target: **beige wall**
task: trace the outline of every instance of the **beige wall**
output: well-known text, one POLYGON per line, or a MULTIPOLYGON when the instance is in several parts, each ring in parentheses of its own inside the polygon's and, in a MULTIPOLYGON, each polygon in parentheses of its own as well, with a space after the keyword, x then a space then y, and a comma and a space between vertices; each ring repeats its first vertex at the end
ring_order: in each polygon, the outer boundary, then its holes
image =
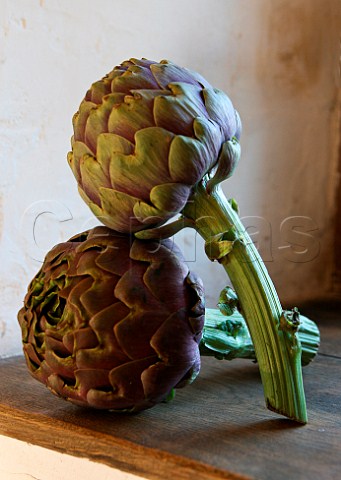
MULTIPOLYGON (((124 2, 113 0, 2 0, 0 6, 0 149, 1 163, 0 190, 1 222, 0 255, 1 267, 0 356, 20 352, 20 334, 16 319, 28 282, 37 270, 47 250, 60 241, 96 223, 78 195, 74 179, 65 160, 71 134, 71 118, 89 85, 121 61, 132 56, 156 59, 168 58, 179 64, 200 71, 214 85, 228 92, 241 114, 244 126, 242 141, 243 158, 234 177, 223 184, 226 194, 237 198, 247 225, 259 228, 261 233, 255 236, 283 300, 288 301, 315 297, 328 291, 331 268, 332 235, 338 138, 337 125, 339 0, 128 0, 124 2), (294 226, 287 218, 300 216, 301 230, 315 229, 311 237, 294 234, 290 229, 294 226), (310 243, 306 256, 297 254, 291 249, 278 249, 289 244, 284 241, 310 243)), ((179 235, 179 242, 187 258, 205 281, 208 304, 212 306, 226 281, 224 271, 204 258, 201 240, 195 240, 192 231, 179 235)))

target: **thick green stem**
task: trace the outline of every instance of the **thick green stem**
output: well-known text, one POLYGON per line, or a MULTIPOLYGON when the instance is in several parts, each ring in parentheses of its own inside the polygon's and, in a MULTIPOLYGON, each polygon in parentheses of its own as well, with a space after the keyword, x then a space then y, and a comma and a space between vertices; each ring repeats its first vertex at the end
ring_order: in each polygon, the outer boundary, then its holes
MULTIPOLYGON (((200 352, 202 356, 213 356, 220 360, 247 359, 256 361, 256 356, 253 344, 245 321, 242 315, 237 310, 227 316, 217 309, 206 308, 205 315, 205 322, 202 339, 200 343, 200 352)), ((319 330, 315 322, 302 315, 300 317, 300 326, 297 334, 301 344, 302 350, 301 366, 306 366, 316 357, 320 343, 320 339, 319 330)))
POLYGON ((207 248, 206 252, 211 259, 217 259, 227 272, 239 299, 242 313, 247 323, 253 341, 262 381, 266 403, 269 409, 302 423, 307 423, 307 416, 301 365, 301 346, 296 334, 297 326, 287 315, 283 315, 283 310, 275 289, 264 264, 238 216, 218 186, 209 195, 206 191, 205 185, 203 181, 197 186, 182 213, 184 217, 194 222, 196 230, 206 241, 207 248))

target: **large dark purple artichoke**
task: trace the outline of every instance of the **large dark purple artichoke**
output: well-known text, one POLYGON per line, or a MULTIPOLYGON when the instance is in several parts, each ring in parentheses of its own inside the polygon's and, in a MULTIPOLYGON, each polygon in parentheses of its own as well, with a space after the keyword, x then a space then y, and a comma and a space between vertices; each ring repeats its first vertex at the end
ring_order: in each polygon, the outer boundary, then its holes
POLYGON ((29 286, 24 305, 18 315, 21 327, 25 356, 30 373, 56 394, 80 405, 113 410, 136 411, 150 407, 166 398, 174 387, 181 387, 194 380, 200 369, 199 343, 204 322, 204 300, 201 280, 189 271, 178 250, 171 241, 151 242, 135 240, 104 227, 97 227, 54 247, 47 255, 41 269, 29 286))
POLYGON ((72 141, 72 151, 68 156, 68 161, 77 180, 80 194, 96 216, 107 226, 121 232, 133 232, 161 224, 178 213, 184 208, 194 186, 207 173, 219 169, 220 181, 232 174, 238 156, 231 156, 229 143, 234 137, 239 138, 241 127, 239 116, 225 93, 213 87, 200 75, 167 61, 156 62, 143 59, 131 59, 114 68, 108 75, 91 86, 73 119, 74 135, 72 141))

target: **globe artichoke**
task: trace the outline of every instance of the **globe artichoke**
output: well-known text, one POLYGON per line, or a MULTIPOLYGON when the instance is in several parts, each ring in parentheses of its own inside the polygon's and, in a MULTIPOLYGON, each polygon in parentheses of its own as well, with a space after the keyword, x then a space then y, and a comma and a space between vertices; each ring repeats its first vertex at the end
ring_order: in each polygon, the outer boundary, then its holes
POLYGON ((182 210, 190 196, 192 187, 208 173, 227 176, 231 174, 235 166, 238 156, 231 161, 228 142, 235 138, 239 138, 241 127, 239 116, 226 94, 214 88, 199 74, 180 67, 168 61, 155 62, 144 59, 131 59, 114 68, 108 75, 91 86, 73 119, 74 135, 72 141, 72 151, 68 156, 68 161, 77 180, 80 194, 96 216, 107 226, 121 232, 134 232, 144 228, 161 224, 182 210))
POLYGON ((22 331, 24 351, 29 370, 33 377, 45 384, 54 393, 79 405, 122 411, 137 411, 150 407, 166 398, 174 387, 181 387, 193 381, 199 371, 200 363, 198 344, 201 338, 204 319, 204 300, 201 280, 189 271, 177 247, 169 240, 158 243, 135 240, 104 227, 97 227, 54 247, 47 255, 41 269, 31 282, 23 306, 18 315, 22 331))

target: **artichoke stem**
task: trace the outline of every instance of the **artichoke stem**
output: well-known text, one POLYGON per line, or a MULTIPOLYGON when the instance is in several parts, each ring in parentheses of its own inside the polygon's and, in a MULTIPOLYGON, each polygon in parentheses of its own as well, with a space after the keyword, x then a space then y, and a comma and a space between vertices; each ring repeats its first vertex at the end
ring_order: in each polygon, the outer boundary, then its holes
MULTIPOLYGON (((253 361, 257 360, 251 338, 245 321, 241 313, 236 310, 227 316, 218 309, 205 308, 205 323, 203 331, 203 336, 200 343, 200 352, 201 356, 213 356, 219 360, 248 359, 253 361)), ((302 366, 306 366, 311 363, 318 353, 320 342, 319 330, 315 322, 302 315, 300 317, 301 323, 297 333, 302 347, 302 355, 301 360, 302 366)))
POLYGON ((247 324, 253 343, 263 386, 266 405, 271 410, 303 424, 307 422, 307 416, 301 364, 301 355, 302 349, 295 329, 283 328, 283 309, 274 286, 263 262, 257 250, 242 224, 238 215, 228 201, 219 186, 207 193, 205 179, 194 188, 191 196, 182 213, 187 218, 195 221, 195 228, 206 242, 206 252, 211 260, 215 259, 219 261, 226 271, 238 296, 242 313, 247 324))

